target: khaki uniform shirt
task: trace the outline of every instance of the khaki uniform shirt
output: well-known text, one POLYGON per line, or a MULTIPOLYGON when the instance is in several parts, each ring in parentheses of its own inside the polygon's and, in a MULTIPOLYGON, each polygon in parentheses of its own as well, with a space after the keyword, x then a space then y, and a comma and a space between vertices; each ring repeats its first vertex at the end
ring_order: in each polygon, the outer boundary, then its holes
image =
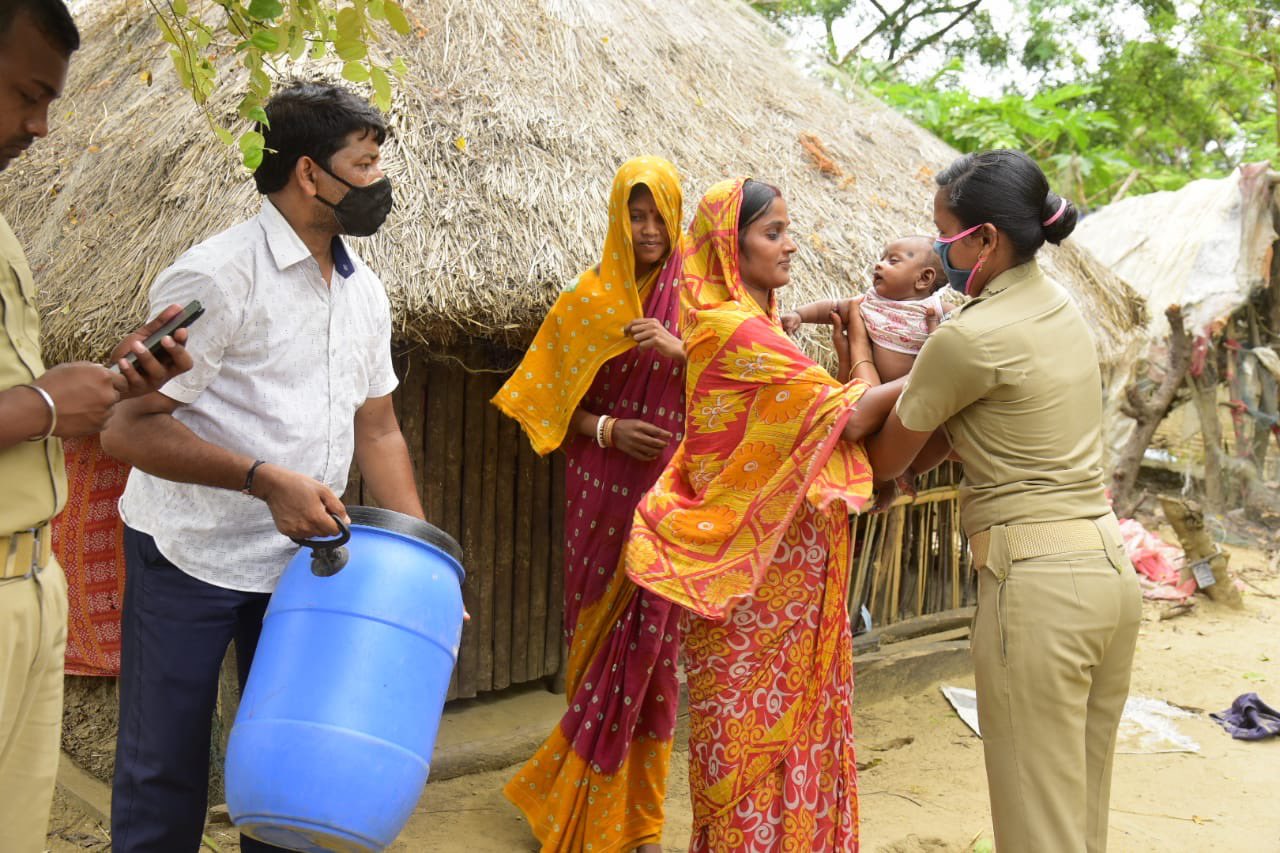
MULTIPOLYGON (((0 390, 31 382, 45 372, 39 345, 39 318, 35 303, 35 286, 25 255, 8 223, 0 216, 0 336, 0 390)), ((53 438, 42 442, 22 442, 0 451, 0 536, 45 523, 61 510, 67 495, 67 484, 61 440, 53 438)))
POLYGON ((903 425, 914 431, 931 431, 943 425, 965 465, 960 491, 962 525, 969 536, 995 525, 1100 517, 1110 510, 1104 491, 1102 459, 1102 385, 1095 346, 1086 322, 1066 292, 1045 277, 1034 260, 1004 272, 927 338, 896 408, 903 425))

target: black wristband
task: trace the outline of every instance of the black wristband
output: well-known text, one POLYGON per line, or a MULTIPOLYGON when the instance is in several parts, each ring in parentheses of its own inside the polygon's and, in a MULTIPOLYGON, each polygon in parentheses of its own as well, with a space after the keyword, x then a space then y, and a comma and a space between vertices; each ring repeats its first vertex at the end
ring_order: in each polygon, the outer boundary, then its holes
POLYGON ((266 463, 264 460, 255 460, 247 472, 242 491, 243 494, 252 495, 251 491, 255 473, 258 467, 266 463))

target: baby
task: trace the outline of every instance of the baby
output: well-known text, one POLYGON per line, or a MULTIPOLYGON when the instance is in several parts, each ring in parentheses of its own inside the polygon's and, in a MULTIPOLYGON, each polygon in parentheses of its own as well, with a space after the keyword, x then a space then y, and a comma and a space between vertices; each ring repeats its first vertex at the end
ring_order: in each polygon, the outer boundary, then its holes
MULTIPOLYGON (((891 381, 907 374, 929 333, 963 301, 964 297, 945 287, 946 278, 941 261, 934 249, 932 237, 910 236, 898 239, 887 244, 873 270, 873 287, 861 301, 860 312, 871 340, 874 365, 882 381, 891 381)), ((803 323, 831 324, 831 312, 837 311, 848 327, 848 310, 854 299, 815 301, 780 316, 783 328, 790 335, 803 323)))

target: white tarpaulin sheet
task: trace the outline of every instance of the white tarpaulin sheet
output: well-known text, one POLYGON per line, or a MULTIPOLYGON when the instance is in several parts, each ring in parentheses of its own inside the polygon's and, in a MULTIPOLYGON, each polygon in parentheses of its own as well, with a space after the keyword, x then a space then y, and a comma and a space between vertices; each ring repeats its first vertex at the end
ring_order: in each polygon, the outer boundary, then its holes
POLYGON ((1273 192, 1266 163, 1247 165, 1228 178, 1197 180, 1176 191, 1154 193, 1124 199, 1082 219, 1072 236, 1148 300, 1152 337, 1161 341, 1169 334, 1164 312, 1169 305, 1182 304, 1189 329, 1198 335, 1215 320, 1226 316, 1245 303, 1254 289, 1265 286, 1269 276, 1271 246, 1276 237, 1271 216, 1273 192))
MULTIPOLYGON (((1147 754, 1177 752, 1200 752, 1196 741, 1179 731, 1176 720, 1193 717, 1195 715, 1162 701, 1144 697, 1130 696, 1126 702, 1118 733, 1116 751, 1121 754, 1147 754)), ((972 690, 942 685, 941 690, 961 718, 975 734, 981 737, 978 719, 976 693, 972 690)))

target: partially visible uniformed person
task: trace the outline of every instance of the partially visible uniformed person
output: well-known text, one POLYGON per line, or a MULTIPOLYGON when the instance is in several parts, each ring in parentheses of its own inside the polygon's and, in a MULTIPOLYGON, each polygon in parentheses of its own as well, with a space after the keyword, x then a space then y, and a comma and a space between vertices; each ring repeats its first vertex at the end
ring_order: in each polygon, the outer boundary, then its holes
MULTIPOLYGON (((148 354, 139 341, 177 313, 176 305, 115 347, 112 363, 133 350, 139 368, 123 363, 120 374, 88 361, 45 368, 41 358, 35 285, 24 254, 7 222, 0 215, 0 852, 25 853, 44 850, 59 751, 67 613, 65 577, 52 554, 49 521, 66 503, 67 484, 60 438, 96 433, 103 428, 119 398, 147 393, 192 364, 182 345, 166 338, 167 365, 148 354)), ((71 53, 79 47, 78 31, 62 0, 8 0, 0 5, 0 171, 18 157, 35 139, 47 135, 49 106, 62 90, 71 53)))
POLYGON ((962 522, 979 576, 979 600, 972 641, 979 711, 997 850, 1006 853, 1105 851, 1115 736, 1128 691, 1141 610, 1140 590, 1104 491, 1101 378, 1094 343, 1082 314, 1064 290, 1041 271, 1035 254, 1046 241, 1058 244, 1072 232, 1078 218, 1073 204, 1052 192, 1039 166, 1019 151, 992 151, 959 158, 938 175, 933 217, 940 233, 937 244, 950 284, 972 297, 956 316, 939 327, 925 343, 895 410, 868 448, 878 481, 903 472, 936 429, 942 428, 965 467, 960 492, 962 522))

